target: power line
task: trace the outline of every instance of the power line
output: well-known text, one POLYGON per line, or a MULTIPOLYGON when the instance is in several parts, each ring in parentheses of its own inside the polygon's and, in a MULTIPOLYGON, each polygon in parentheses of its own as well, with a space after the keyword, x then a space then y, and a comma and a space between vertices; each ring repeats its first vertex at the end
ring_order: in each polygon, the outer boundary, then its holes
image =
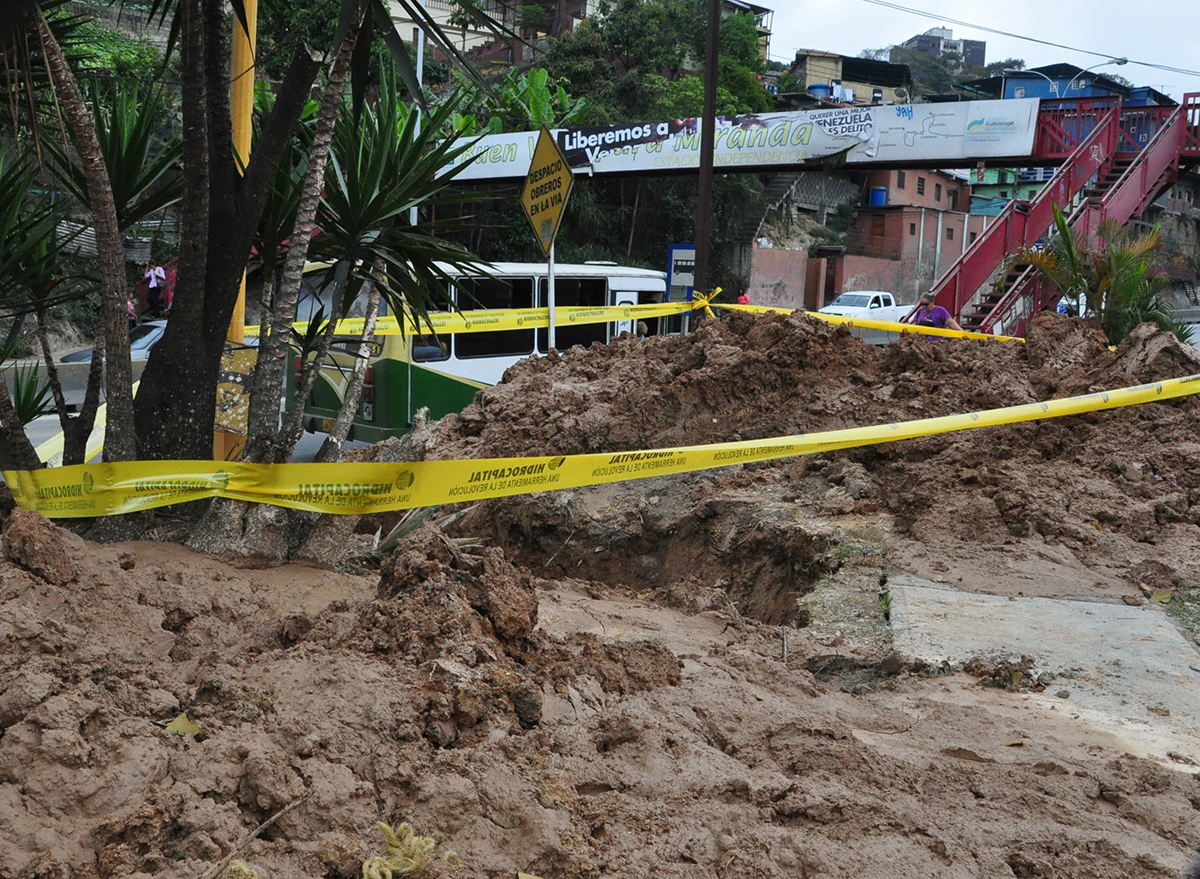
MULTIPOLYGON (((1098 52, 1049 41, 960 20, 882 0, 863 0, 865 2, 887 8, 920 16, 939 21, 998 35, 1112 60, 1117 57, 1111 54, 1098 52)), ((1200 71, 1166 65, 1128 59, 1128 63, 1170 72, 1200 77, 1200 71)))

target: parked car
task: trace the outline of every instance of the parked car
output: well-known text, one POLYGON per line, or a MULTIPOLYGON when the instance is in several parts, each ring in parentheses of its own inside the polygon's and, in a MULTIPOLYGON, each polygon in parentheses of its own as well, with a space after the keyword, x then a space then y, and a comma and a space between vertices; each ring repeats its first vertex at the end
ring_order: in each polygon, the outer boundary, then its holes
POLYGON ((884 291, 853 291, 842 293, 828 305, 818 310, 822 313, 889 321, 900 321, 909 314, 914 306, 898 304, 892 293, 884 291))
MULTIPOLYGON (((136 326, 130 330, 131 361, 143 361, 147 359, 152 347, 162 338, 167 322, 164 320, 151 320, 136 326)), ((90 362, 92 356, 93 348, 89 347, 64 356, 59 361, 63 363, 90 362)))

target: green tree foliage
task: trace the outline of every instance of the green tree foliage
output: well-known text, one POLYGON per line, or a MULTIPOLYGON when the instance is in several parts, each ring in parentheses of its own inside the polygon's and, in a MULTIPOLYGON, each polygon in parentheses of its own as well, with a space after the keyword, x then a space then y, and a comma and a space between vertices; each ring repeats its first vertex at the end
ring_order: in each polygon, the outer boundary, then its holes
POLYGON ((1000 75, 1005 69, 1023 70, 1026 66, 1024 59, 1011 57, 982 66, 967 64, 961 55, 954 53, 947 53, 940 56, 919 52, 902 46, 891 46, 860 51, 859 57, 871 60, 889 61, 908 65, 913 76, 915 95, 956 93, 959 82, 1000 75))
POLYGON ((646 73, 664 73, 674 79, 688 60, 689 53, 695 54, 696 46, 701 47, 697 57, 703 56, 705 14, 702 5, 694 0, 602 0, 598 10, 599 30, 604 42, 604 52, 614 58, 624 72, 636 70, 646 73))
POLYGON ((1110 221, 1101 223, 1093 240, 1070 228, 1061 210, 1054 205, 1056 233, 1042 251, 1023 251, 1013 259, 1031 265, 1058 288, 1063 297, 1081 307, 1084 316, 1095 319, 1112 344, 1117 344, 1129 335, 1138 324, 1154 322, 1163 330, 1173 332, 1184 342, 1190 341, 1190 328, 1173 319, 1160 299, 1160 295, 1170 282, 1158 269, 1153 256, 1163 246, 1158 226, 1139 234, 1129 227, 1110 221))
POLYGON ((732 60, 722 57, 719 62, 719 81, 722 88, 727 90, 738 102, 737 112, 768 112, 776 106, 774 96, 765 90, 761 78, 748 68, 732 60))
POLYGON ((533 4, 525 4, 520 7, 517 16, 517 22, 520 28, 524 31, 535 33, 547 33, 550 29, 554 16, 545 6, 533 4))
POLYGON ((1026 69, 1026 63, 1024 59, 1010 57, 1000 61, 996 61, 988 64, 983 67, 982 72, 982 76, 997 76, 1002 74, 1006 70, 1022 70, 1026 69))
MULTIPOLYGON (((555 89, 560 86, 586 107, 575 124, 602 124, 687 118, 700 115, 703 105, 703 52, 707 3, 702 0, 606 0, 595 17, 584 20, 575 30, 551 41, 540 61, 555 89)), ((556 244, 560 261, 603 259, 657 267, 663 264, 668 244, 693 239, 698 180, 692 175, 634 180, 578 179, 556 244)), ((772 110, 776 104, 757 75, 765 68, 753 17, 735 14, 722 20, 717 113, 724 116, 772 110)), ((480 222, 468 245, 487 259, 540 260, 543 256, 515 200, 515 187, 503 187, 490 202, 475 206, 480 222)), ((754 175, 717 176, 714 186, 714 239, 717 277, 723 246, 742 242, 748 217, 761 214, 762 182, 754 175)))
MULTIPOLYGON (((79 25, 74 35, 79 72, 92 72, 120 79, 150 81, 164 77, 164 54, 147 39, 135 39, 117 30, 104 27, 92 20, 79 25)), ((166 78, 177 79, 177 71, 172 69, 165 72, 166 78)))
MULTIPOLYGON (((699 106, 689 112, 662 112, 667 107, 688 103, 688 96, 702 89, 706 10, 705 0, 603 0, 595 19, 586 19, 575 31, 553 41, 541 64, 573 95, 587 99, 590 109, 585 121, 597 123, 697 115, 699 106), (677 90, 664 88, 663 82, 684 82, 677 90)), ((774 108, 774 97, 764 89, 759 75, 765 68, 753 16, 737 14, 725 17, 720 25, 719 105, 721 113, 763 112, 774 108)))
POLYGON ((874 50, 874 53, 882 56, 880 60, 890 60, 894 63, 907 64, 913 77, 915 95, 940 94, 954 93, 956 83, 961 79, 962 67, 961 56, 950 54, 939 56, 920 52, 916 50, 897 46, 890 49, 874 50))
MULTIPOLYGON (((692 74, 673 81, 657 75, 650 75, 643 80, 643 87, 650 101, 646 118, 651 119, 675 119, 697 116, 702 113, 704 98, 704 83, 701 77, 692 74)), ((745 105, 728 88, 718 87, 716 106, 718 115, 731 115, 747 111, 745 105)))
POLYGON ((542 68, 534 68, 523 74, 512 68, 500 83, 493 86, 489 94, 472 87, 460 78, 463 93, 455 99, 465 112, 455 113, 453 119, 454 130, 465 135, 486 134, 535 129, 543 125, 552 127, 578 124, 588 114, 589 104, 586 98, 573 99, 561 84, 552 84, 548 71, 542 68))
MULTIPOLYGON (((752 15, 737 13, 723 19, 720 26, 719 40, 721 60, 734 62, 755 73, 761 73, 767 68, 760 46, 756 22, 752 15)), ((697 57, 703 57, 702 50, 697 57)))
POLYGON ((614 81, 619 78, 620 68, 609 53, 607 41, 594 19, 585 19, 574 30, 551 42, 549 50, 538 59, 554 80, 574 96, 587 96, 591 109, 586 121, 594 123, 614 122, 619 115, 614 92, 614 81))

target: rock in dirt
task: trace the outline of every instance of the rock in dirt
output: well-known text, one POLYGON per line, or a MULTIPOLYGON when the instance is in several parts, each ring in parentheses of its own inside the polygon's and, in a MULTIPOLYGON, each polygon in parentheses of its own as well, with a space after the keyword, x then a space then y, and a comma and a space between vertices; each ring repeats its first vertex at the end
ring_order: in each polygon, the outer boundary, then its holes
POLYGON ((5 553, 8 559, 52 584, 63 585, 74 580, 79 572, 68 553, 63 538, 64 532, 39 513, 16 508, 4 523, 5 553))

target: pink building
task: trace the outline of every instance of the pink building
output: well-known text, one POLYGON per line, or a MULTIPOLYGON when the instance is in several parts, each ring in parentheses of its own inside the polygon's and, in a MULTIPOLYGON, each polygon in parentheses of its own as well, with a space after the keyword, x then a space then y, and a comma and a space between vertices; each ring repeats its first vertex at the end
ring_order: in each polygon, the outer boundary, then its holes
MULTIPOLYGON (((959 257, 984 229, 987 217, 969 214, 970 188, 966 173, 919 169, 870 172, 866 186, 869 197, 857 212, 854 226, 848 235, 847 246, 834 295, 851 289, 878 289, 892 291, 902 302, 912 302, 959 257)), ((830 292, 826 283, 826 300, 830 292)))

